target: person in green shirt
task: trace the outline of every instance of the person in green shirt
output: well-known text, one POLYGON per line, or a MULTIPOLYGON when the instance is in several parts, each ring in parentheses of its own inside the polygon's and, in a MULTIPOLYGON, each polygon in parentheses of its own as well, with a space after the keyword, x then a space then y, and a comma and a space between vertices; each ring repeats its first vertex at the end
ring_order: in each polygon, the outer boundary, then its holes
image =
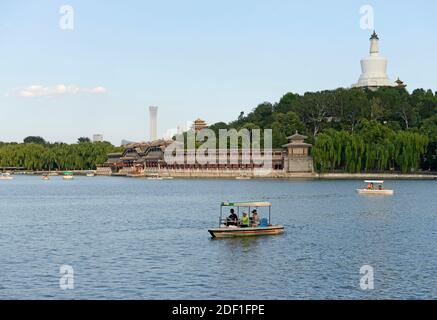
POLYGON ((248 214, 245 212, 244 211, 241 219, 240 227, 241 226, 243 228, 249 227, 250 223, 250 220, 248 214))

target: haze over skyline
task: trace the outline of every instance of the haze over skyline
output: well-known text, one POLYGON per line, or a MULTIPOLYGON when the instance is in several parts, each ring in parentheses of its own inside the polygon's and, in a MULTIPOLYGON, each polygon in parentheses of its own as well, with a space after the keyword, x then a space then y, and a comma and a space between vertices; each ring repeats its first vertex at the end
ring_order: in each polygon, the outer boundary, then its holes
POLYGON ((18 1, 0 4, 0 36, 2 71, 0 79, 1 141, 20 141, 28 135, 39 135, 50 141, 75 142, 78 137, 102 133, 106 140, 118 145, 122 139, 138 141, 147 139, 149 131, 148 106, 159 105, 158 132, 161 137, 168 130, 200 117, 209 123, 235 120, 241 111, 249 112, 263 101, 276 102, 287 92, 301 93, 350 86, 357 81, 360 74, 360 59, 368 54, 370 30, 360 29, 360 6, 371 5, 375 11, 375 28, 380 37, 381 54, 389 59, 388 73, 393 82, 398 76, 407 83, 409 91, 418 88, 437 90, 435 82, 437 69, 435 32, 437 23, 433 16, 437 8, 437 3, 424 0, 399 2, 391 1, 351 1, 341 0, 330 2, 312 1, 222 1, 215 3, 200 1, 139 1, 119 2, 74 0, 66 1, 18 1), (74 8, 74 31, 65 31, 59 27, 60 7, 67 4, 74 8))

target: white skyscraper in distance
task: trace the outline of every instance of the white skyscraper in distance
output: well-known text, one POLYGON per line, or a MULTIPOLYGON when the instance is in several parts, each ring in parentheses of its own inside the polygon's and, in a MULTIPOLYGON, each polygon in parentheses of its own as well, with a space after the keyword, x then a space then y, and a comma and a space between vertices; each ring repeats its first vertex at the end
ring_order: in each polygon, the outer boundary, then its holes
POLYGON ((103 142, 104 139, 102 134, 94 134, 93 137, 93 142, 103 142))
POLYGON ((157 140, 157 121, 158 107, 154 106, 150 106, 149 108, 150 134, 150 141, 154 141, 157 140))

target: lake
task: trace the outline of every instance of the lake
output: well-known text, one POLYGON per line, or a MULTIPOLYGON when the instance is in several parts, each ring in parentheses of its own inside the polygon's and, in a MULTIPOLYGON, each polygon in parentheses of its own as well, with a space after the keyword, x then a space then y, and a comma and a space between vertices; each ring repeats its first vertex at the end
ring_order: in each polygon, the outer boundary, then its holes
POLYGON ((360 181, 171 180, 164 181, 109 177, 77 177, 72 181, 63 181, 61 177, 53 177, 47 182, 36 176, 17 176, 11 181, 0 181, 0 299, 378 299, 416 299, 437 298, 437 186, 434 181, 388 181, 386 186, 396 190, 394 197, 369 197, 356 195, 355 189, 363 185, 360 181), (284 235, 268 237, 212 240, 206 229, 218 226, 220 201, 272 201, 273 222, 282 224, 286 227, 284 235), (60 268, 65 264, 74 269, 74 290, 60 289, 60 268), (360 268, 365 265, 372 266, 374 274, 374 290, 362 290, 360 268))

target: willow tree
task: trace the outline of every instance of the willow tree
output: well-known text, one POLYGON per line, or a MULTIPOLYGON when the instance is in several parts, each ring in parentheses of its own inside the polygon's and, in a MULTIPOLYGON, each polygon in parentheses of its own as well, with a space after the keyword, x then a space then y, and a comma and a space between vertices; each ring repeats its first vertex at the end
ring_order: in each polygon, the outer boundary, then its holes
POLYGON ((359 132, 354 134, 344 131, 327 130, 323 133, 318 135, 313 150, 313 154, 316 168, 322 172, 338 170, 344 170, 350 173, 384 171, 394 169, 398 169, 404 173, 416 170, 419 166, 422 156, 427 152, 428 140, 427 136, 412 132, 404 131, 395 132, 381 124, 372 121, 363 124, 359 132))
POLYGON ((106 161, 108 153, 115 152, 121 150, 106 142, 88 143, 87 142, 71 145, 60 143, 50 144, 24 143, 20 144, 14 143, 4 143, 0 144, 0 167, 23 167, 29 170, 57 170, 90 169, 95 169, 97 165, 101 165, 106 161))
POLYGON ((312 150, 312 154, 314 158, 315 167, 320 171, 324 172, 333 169, 333 164, 332 157, 334 148, 333 147, 333 140, 331 136, 323 133, 318 135, 314 146, 312 150))
POLYGON ((426 153, 429 140, 427 136, 411 132, 401 131, 396 133, 395 140, 396 151, 395 153, 396 157, 395 161, 398 166, 403 173, 406 173, 410 171, 415 171, 419 166, 420 161, 423 155, 426 153))

